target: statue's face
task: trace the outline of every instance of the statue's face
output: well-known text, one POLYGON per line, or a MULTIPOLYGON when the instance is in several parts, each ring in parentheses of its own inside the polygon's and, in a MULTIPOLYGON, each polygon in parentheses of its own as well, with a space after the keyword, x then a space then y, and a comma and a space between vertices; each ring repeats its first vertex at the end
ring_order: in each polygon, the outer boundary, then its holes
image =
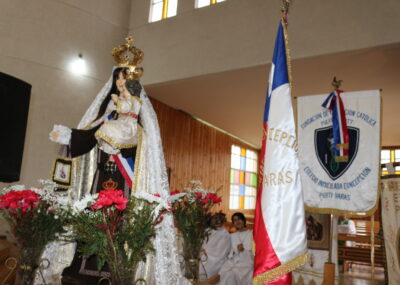
POLYGON ((121 71, 118 76, 118 77, 116 81, 116 85, 119 92, 119 93, 123 93, 124 89, 125 91, 125 86, 126 80, 122 71, 121 71))

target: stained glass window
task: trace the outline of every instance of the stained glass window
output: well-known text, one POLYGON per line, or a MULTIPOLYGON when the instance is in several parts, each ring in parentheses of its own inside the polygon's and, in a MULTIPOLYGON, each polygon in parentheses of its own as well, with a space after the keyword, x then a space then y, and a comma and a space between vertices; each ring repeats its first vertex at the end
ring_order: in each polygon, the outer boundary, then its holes
MULTIPOLYGON (((391 147, 383 148, 381 151, 381 164, 394 163, 396 163, 400 162, 400 146, 398 147, 391 147)), ((393 173, 389 173, 389 171, 386 166, 382 168, 382 175, 395 174, 400 174, 400 166, 395 166, 394 170, 396 171, 393 173)))
POLYGON ((151 0, 150 12, 149 17, 149 22, 154 22, 171 17, 176 16, 177 12, 177 8, 178 0, 151 0))
POLYGON ((230 184, 230 198, 229 209, 255 209, 257 182, 257 166, 258 156, 256 152, 232 144, 231 153, 231 161, 230 184))

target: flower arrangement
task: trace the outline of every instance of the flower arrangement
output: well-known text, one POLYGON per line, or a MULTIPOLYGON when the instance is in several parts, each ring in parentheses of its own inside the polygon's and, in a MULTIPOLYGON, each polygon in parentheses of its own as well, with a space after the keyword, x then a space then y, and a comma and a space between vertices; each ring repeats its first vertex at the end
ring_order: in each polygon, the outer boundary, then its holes
POLYGON ((69 221, 72 226, 73 232, 73 238, 77 240, 78 244, 78 251, 85 257, 96 255, 98 270, 102 269, 106 262, 109 266, 111 273, 112 284, 133 284, 135 272, 139 262, 145 260, 147 254, 154 251, 151 238, 155 236, 155 227, 160 220, 160 216, 166 209, 161 207, 154 199, 145 199, 145 197, 156 197, 150 194, 132 196, 128 198, 123 197, 123 190, 108 189, 100 191, 99 195, 87 195, 81 200, 75 203, 70 214, 69 221))
POLYGON ((183 192, 176 190, 170 193, 173 201, 175 196, 176 198, 172 205, 172 209, 175 220, 175 223, 183 238, 183 253, 185 261, 185 270, 186 277, 194 283, 198 282, 198 263, 203 242, 209 234, 208 227, 208 222, 211 217, 211 210, 214 205, 222 202, 221 198, 217 196, 216 192, 202 188, 202 183, 198 181, 191 181, 189 187, 185 187, 183 192))
POLYGON ((64 220, 63 212, 64 204, 62 199, 53 194, 54 184, 44 181, 44 188, 39 189, 35 188, 27 189, 23 185, 19 186, 13 186, 3 189, 0 194, 0 212, 10 226, 12 235, 15 237, 17 244, 20 249, 20 256, 18 264, 17 284, 32 284, 36 270, 39 266, 39 260, 45 247, 48 243, 57 239, 64 231, 64 220))

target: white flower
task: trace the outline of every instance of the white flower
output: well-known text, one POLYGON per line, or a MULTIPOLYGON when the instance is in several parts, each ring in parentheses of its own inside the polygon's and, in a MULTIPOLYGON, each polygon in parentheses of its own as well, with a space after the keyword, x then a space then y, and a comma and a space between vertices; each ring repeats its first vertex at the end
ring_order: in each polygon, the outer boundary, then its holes
POLYGON ((97 198, 98 194, 90 195, 92 194, 86 194, 83 198, 77 201, 72 205, 72 209, 74 213, 78 213, 84 210, 88 207, 88 204, 92 204, 96 198, 97 198))
POLYGON ((6 187, 1 191, 3 193, 1 194, 5 194, 11 191, 19 191, 26 190, 25 185, 13 185, 6 187))
POLYGON ((168 200, 168 201, 172 203, 173 202, 187 195, 187 193, 178 193, 173 195, 172 195, 166 199, 168 200))
POLYGON ((176 200, 179 194, 167 197, 166 199, 162 197, 159 197, 149 193, 141 191, 142 192, 136 192, 134 195, 136 198, 145 200, 149 202, 150 203, 158 203, 158 204, 154 209, 152 213, 153 219, 154 220, 156 220, 162 210, 169 210, 171 206, 171 201, 176 200))

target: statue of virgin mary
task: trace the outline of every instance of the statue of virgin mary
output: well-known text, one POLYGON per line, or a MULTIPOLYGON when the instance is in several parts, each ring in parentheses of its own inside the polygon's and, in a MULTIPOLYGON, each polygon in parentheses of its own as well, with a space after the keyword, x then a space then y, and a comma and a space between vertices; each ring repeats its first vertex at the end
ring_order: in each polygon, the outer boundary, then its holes
MULTIPOLYGON (((80 121, 76 129, 71 129, 64 126, 56 125, 50 135, 51 140, 63 145, 63 149, 68 149, 66 160, 71 159, 73 166, 71 167, 73 179, 71 185, 59 185, 70 190, 72 199, 80 199, 88 193, 98 193, 106 183, 113 183, 124 190, 125 195, 130 195, 136 192, 144 192, 158 194, 165 200, 169 197, 169 186, 157 117, 148 96, 138 81, 143 71, 138 65, 142 61, 143 53, 131 44, 132 38, 128 36, 126 44, 113 49, 113 55, 117 63, 108 81, 97 95, 80 121), (133 118, 129 123, 136 124, 134 130, 132 144, 119 145, 113 136, 105 138, 101 135, 100 128, 109 121, 116 120, 122 116, 133 118), (115 102, 120 94, 126 91, 127 87, 131 95, 136 96, 135 102, 140 102, 131 111, 123 113, 115 102), (134 81, 133 87, 125 84, 127 80, 134 81)), ((171 214, 167 214, 158 226, 153 243, 156 254, 147 256, 146 262, 140 264, 136 274, 136 279, 144 279, 147 284, 190 284, 182 275, 178 258, 176 238, 176 231, 171 214)), ((65 268, 70 266, 75 256, 76 244, 58 241, 50 244, 46 249, 42 257, 49 262, 42 271, 43 276, 47 284, 61 284, 61 276, 65 268)), ((42 277, 37 274, 36 284, 42 283, 42 277)), ((81 270, 85 271, 83 264, 81 270)))

